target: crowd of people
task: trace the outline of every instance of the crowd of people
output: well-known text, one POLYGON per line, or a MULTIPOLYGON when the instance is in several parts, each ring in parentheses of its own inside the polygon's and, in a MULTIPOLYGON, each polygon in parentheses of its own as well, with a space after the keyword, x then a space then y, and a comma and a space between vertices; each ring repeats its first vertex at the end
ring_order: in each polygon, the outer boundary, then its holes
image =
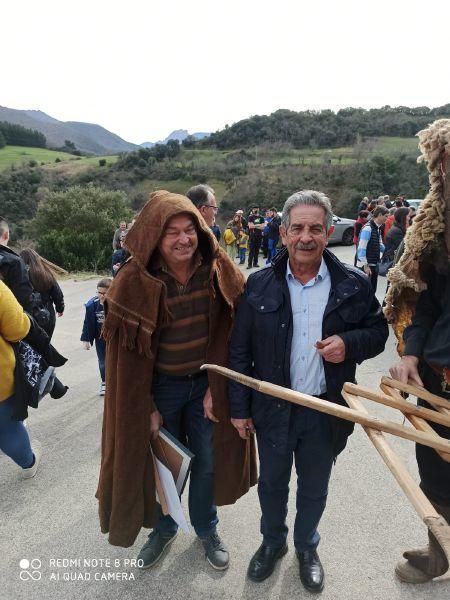
MULTIPOLYGON (((238 209, 221 234, 225 250, 218 245, 221 233, 215 222, 218 206, 213 188, 203 184, 190 188, 185 196, 162 191, 154 192, 133 223, 122 222, 114 233, 111 277, 99 280, 96 295, 87 302, 81 340, 87 350, 95 345, 100 373, 100 395, 105 396, 98 495, 101 532, 108 533, 111 545, 132 546, 142 526, 153 529, 138 555, 142 569, 157 565, 176 538, 178 526, 171 516, 163 513, 156 499, 153 455, 148 442, 157 437, 162 425, 193 453, 189 487, 189 517, 210 566, 220 571, 229 568, 229 551, 218 531, 218 506, 232 504, 257 483, 261 514, 261 543, 249 563, 247 574, 251 581, 260 582, 271 575, 278 560, 288 552, 286 519, 292 464, 297 470, 297 503, 293 536, 301 583, 310 592, 321 592, 326 577, 317 550, 320 539, 318 527, 326 505, 331 469, 353 430, 353 424, 254 390, 234 381, 228 385, 219 374, 201 368, 205 363, 227 366, 241 374, 343 405, 342 387, 345 381, 355 381, 356 365, 383 353, 389 328, 375 293, 380 263, 391 263, 413 218, 403 198, 392 203, 388 197, 361 201, 355 226, 356 266, 345 265, 326 248, 334 224, 330 200, 323 192, 308 190, 297 191, 285 201, 281 215, 273 206, 262 213, 257 205, 246 215, 238 209), (268 267, 251 273, 246 282, 240 265, 257 268, 261 249, 268 267)), ((7 236, 0 239, 0 419, 0 448, 20 466, 24 479, 35 475, 41 452, 30 441, 22 422, 27 407, 18 412, 17 345, 24 338, 53 368, 65 362, 50 344, 56 315, 64 314, 63 293, 43 260, 34 251, 24 251, 20 257, 7 248, 7 236), (45 309, 49 315, 46 329, 37 325, 35 316, 45 309)), ((450 293, 446 271, 431 278, 432 286, 419 300, 417 317, 405 331, 406 354, 392 372, 401 380, 414 379, 449 400, 449 387, 438 390, 439 379, 447 376, 448 335, 429 338, 429 332, 446 324, 450 293), (425 361, 426 378, 422 381, 418 370, 425 361), (445 290, 445 299, 439 298, 439 289, 445 290)), ((450 505, 450 470, 438 456, 419 458, 422 488, 447 519, 450 505)), ((431 542, 423 554, 397 567, 398 578, 413 583, 438 577, 445 567, 435 559, 438 550, 431 542)), ((442 427, 439 435, 450 439, 450 430, 442 427)), ((62 384, 54 377, 56 398, 62 384)), ((6 222, 0 218, 0 235, 6 222)))
POLYGON ((270 208, 264 211, 264 217, 260 213, 260 207, 254 205, 246 219, 243 210, 236 211, 235 215, 227 224, 223 234, 223 238, 227 254, 233 261, 238 260, 240 265, 245 265, 248 252, 248 260, 247 269, 259 268, 258 260, 261 251, 265 264, 270 264, 280 246, 279 226, 281 221, 276 208, 270 208))
POLYGON ((396 252, 400 248, 407 229, 412 223, 415 216, 415 210, 403 196, 399 196, 392 202, 389 195, 380 195, 377 200, 370 201, 366 196, 359 204, 357 218, 354 225, 354 234, 353 241, 356 248, 354 265, 362 268, 369 277, 376 292, 379 273, 385 277, 388 270, 393 266, 396 252))

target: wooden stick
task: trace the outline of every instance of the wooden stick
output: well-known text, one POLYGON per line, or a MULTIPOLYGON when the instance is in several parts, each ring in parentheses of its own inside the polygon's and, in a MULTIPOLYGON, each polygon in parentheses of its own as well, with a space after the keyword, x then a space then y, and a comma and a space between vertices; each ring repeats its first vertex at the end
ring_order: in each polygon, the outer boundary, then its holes
MULTIPOLYGON (((412 477, 401 461, 389 445, 382 432, 373 430, 369 427, 363 426, 364 430, 378 451, 405 493, 422 519, 429 516, 439 516, 434 508, 412 477)), ((355 410, 368 414, 364 406, 358 397, 347 392, 343 391, 342 395, 350 407, 355 410)))
POLYGON ((450 408, 450 402, 441 397, 429 392, 425 389, 410 383, 405 384, 405 383, 393 379, 389 377, 383 376, 381 380, 381 383, 399 390, 416 396, 434 405, 448 409, 450 408))
MULTIPOLYGON (((382 432, 363 426, 364 430, 397 481, 419 516, 428 528, 432 531, 450 563, 450 527, 442 516, 439 515, 397 455, 389 445, 382 432)), ((359 411, 367 413, 366 409, 357 397, 343 390, 343 396, 351 408, 359 411)))
MULTIPOLYGON (((439 437, 438 435, 427 421, 419 417, 406 413, 405 416, 412 424, 417 430, 426 432, 437 437, 439 437)), ((381 390, 386 394, 390 395, 394 398, 404 400, 401 396, 399 391, 394 388, 392 388, 381 383, 380 386, 381 390)), ((450 462, 450 454, 435 450, 439 455, 445 462, 450 462)))
POLYGON ((350 421, 392 434, 445 452, 450 452, 450 441, 439 437, 432 436, 424 432, 418 431, 391 421, 380 419, 340 405, 305 394, 284 388, 280 386, 252 378, 227 368, 215 365, 205 364, 200 369, 207 369, 239 382, 265 394, 276 397, 329 414, 350 421))
POLYGON ((428 408, 413 405, 400 397, 392 397, 388 395, 378 393, 361 386, 346 381, 343 387, 345 391, 355 396, 359 396, 399 410, 405 414, 412 414, 425 420, 435 422, 450 428, 450 417, 428 408))

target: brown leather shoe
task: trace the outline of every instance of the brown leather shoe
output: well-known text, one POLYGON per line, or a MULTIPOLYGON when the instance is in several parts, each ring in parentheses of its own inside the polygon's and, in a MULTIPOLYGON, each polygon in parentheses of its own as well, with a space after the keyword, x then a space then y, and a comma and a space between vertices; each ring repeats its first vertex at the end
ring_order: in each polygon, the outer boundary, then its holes
POLYGON ((297 552, 297 556, 299 561, 299 572, 301 581, 304 587, 309 591, 315 593, 321 592, 324 587, 325 574, 320 559, 316 550, 310 550, 312 551, 297 552))

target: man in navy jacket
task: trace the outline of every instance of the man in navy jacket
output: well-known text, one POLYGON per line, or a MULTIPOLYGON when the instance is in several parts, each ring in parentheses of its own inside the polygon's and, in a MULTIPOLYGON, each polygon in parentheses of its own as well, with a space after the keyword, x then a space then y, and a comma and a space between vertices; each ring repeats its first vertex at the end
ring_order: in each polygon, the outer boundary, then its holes
MULTIPOLYGON (((388 336, 388 328, 367 276, 358 269, 343 264, 325 248, 332 229, 332 211, 329 199, 322 192, 302 191, 291 196, 285 203, 280 231, 285 248, 274 258, 271 266, 251 275, 248 280, 245 295, 238 309, 230 347, 230 367, 243 374, 345 405, 341 392, 344 381, 355 381, 356 364, 382 353, 388 336)), ((272 573, 277 560, 286 553, 288 488, 294 458, 298 477, 297 496, 297 512, 294 529, 294 542, 300 566, 300 579, 307 590, 318 592, 324 587, 324 572, 316 550, 320 539, 317 528, 325 507, 329 479, 333 462, 346 445, 347 438, 354 428, 352 423, 254 391, 235 382, 230 382, 231 421, 243 438, 256 432, 260 462, 258 490, 262 513, 261 524, 262 544, 249 563, 248 576, 254 581, 261 581, 272 573)))

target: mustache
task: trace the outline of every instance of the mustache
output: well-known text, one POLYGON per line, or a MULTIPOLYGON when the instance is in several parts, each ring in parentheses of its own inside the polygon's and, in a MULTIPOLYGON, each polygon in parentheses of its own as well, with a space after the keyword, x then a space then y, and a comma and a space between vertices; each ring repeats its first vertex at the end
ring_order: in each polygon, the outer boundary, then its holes
POLYGON ((307 244, 304 244, 300 243, 295 246, 295 249, 300 250, 310 250, 317 249, 317 245, 315 243, 311 242, 307 244))

